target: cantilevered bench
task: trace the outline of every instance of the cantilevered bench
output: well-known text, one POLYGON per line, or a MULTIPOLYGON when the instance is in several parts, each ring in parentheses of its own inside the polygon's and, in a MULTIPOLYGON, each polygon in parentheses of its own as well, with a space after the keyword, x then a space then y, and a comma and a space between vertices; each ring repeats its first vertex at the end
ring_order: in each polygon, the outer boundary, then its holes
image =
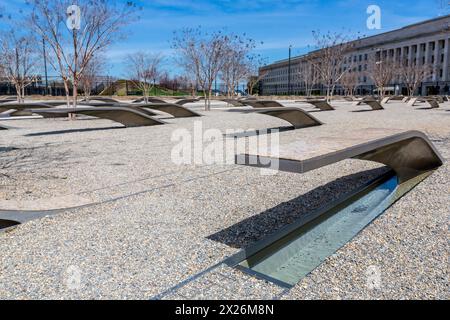
MULTIPOLYGON (((167 102, 161 99, 155 98, 148 97, 150 98, 147 98, 147 103, 165 103, 167 102)), ((137 99, 131 102, 134 103, 141 103, 145 102, 145 98, 141 98, 137 99)))
POLYGON ((4 103, 17 101, 17 97, 6 97, 2 99, 0 99, 0 104, 3 104, 4 103))
POLYGON ((305 128, 315 126, 319 126, 323 124, 323 123, 313 116, 305 111, 299 108, 289 107, 284 107, 280 108, 271 108, 255 110, 247 110, 243 113, 248 113, 261 114, 279 118, 288 122, 292 125, 292 128, 297 129, 305 128))
POLYGON ((198 102, 201 100, 193 98, 195 99, 182 99, 175 102, 173 103, 175 104, 183 106, 187 104, 192 103, 198 102))
POLYGON ((430 106, 429 110, 430 109, 435 109, 440 108, 439 102, 437 100, 433 99, 426 99, 426 101, 430 106))
POLYGON ((431 98, 419 97, 415 97, 410 100, 408 104, 410 106, 416 106, 418 102, 423 103, 428 103, 430 106, 429 110, 430 109, 435 109, 440 107, 439 104, 439 102, 435 99, 431 98))
POLYGON ((24 104, 16 103, 9 103, 5 104, 1 104, 0 107, 0 113, 2 113, 8 111, 15 111, 11 113, 8 115, 17 116, 30 116, 33 114, 27 110, 29 109, 36 108, 52 108, 52 106, 47 104, 41 103, 22 103, 24 104))
POLYGON ((403 103, 408 103, 410 101, 411 97, 404 97, 402 100, 403 103))
POLYGON ((241 107, 246 106, 246 104, 239 100, 233 99, 220 99, 219 101, 225 102, 234 106, 235 107, 241 107))
POLYGON ((245 132, 235 133, 228 135, 235 138, 239 138, 246 137, 263 134, 271 133, 275 130, 282 131, 290 130, 294 130, 322 125, 323 123, 313 116, 307 112, 299 108, 291 107, 284 107, 280 108, 249 109, 239 111, 245 114, 258 114, 270 116, 278 118, 284 120, 292 125, 288 127, 282 127, 262 129, 251 132, 247 131, 245 132))
POLYGON ((123 107, 112 107, 114 108, 106 107, 80 107, 78 108, 63 108, 41 109, 31 109, 30 112, 41 115, 45 118, 55 118, 68 117, 69 114, 80 114, 104 119, 108 119, 122 124, 127 127, 152 126, 165 124, 165 122, 159 120, 151 117, 139 111, 123 107))
MULTIPOLYGON (((143 107, 135 105, 129 104, 119 104, 115 105, 112 105, 108 107, 115 108, 126 108, 134 110, 138 112, 144 113, 146 115, 151 117, 155 116, 159 115, 158 114, 147 109, 143 107)), ((99 107, 101 106, 97 106, 95 107, 99 107)))
POLYGON ((376 98, 371 96, 364 96, 366 97, 358 98, 354 98, 353 100, 353 104, 351 105, 355 106, 359 106, 363 104, 364 104, 365 99, 366 100, 376 100, 376 98))
MULTIPOLYGON (((181 105, 189 104, 190 103, 198 102, 201 100, 194 98, 190 99, 181 99, 174 102, 174 104, 181 105)), ((163 103, 171 103, 164 100, 156 98, 149 98, 147 99, 148 103, 158 103, 156 104, 163 103)), ((138 99, 131 102, 133 103, 145 103, 145 99, 143 98, 138 99)))
POLYGON ((276 101, 270 100, 261 100, 257 101, 251 100, 242 100, 241 102, 246 105, 250 106, 254 108, 273 108, 286 107, 280 103, 276 101))
POLYGON ((278 154, 265 153, 236 155, 236 164, 258 167, 268 167, 268 163, 277 163, 280 171, 303 173, 342 161, 346 159, 357 159, 377 162, 386 165, 395 171, 400 184, 420 175, 436 169, 445 162, 435 147, 424 133, 416 131, 409 131, 387 136, 380 128, 379 132, 364 131, 370 138, 359 138, 359 142, 355 142, 355 136, 361 136, 357 133, 337 139, 323 136, 316 139, 302 140, 284 145, 280 145, 278 154))
POLYGON ((90 97, 89 100, 85 99, 81 100, 81 102, 99 101, 101 102, 110 103, 119 103, 121 102, 117 100, 112 98, 107 97, 103 97, 95 96, 94 97, 90 97))
POLYGON ((427 100, 423 97, 413 97, 409 100, 408 105, 409 106, 416 106, 417 103, 425 103, 426 101, 427 100))
POLYGON ((439 103, 444 103, 445 101, 444 97, 442 96, 436 95, 438 96, 428 96, 425 98, 429 99, 433 99, 437 101, 439 103))
POLYGON ((385 97, 381 102, 382 104, 386 104, 390 102, 391 101, 401 101, 406 97, 402 96, 387 96, 389 97, 385 97))
POLYGON ((374 99, 364 99, 360 101, 359 101, 358 105, 363 104, 369 105, 370 106, 372 110, 370 111, 375 111, 384 110, 383 106, 376 100, 374 99))
POLYGON ((301 103, 305 103, 310 104, 319 109, 322 111, 332 111, 336 109, 330 105, 326 100, 304 100, 302 101, 297 101, 295 102, 301 103))
POLYGON ((385 97, 381 102, 381 104, 386 104, 393 98, 391 97, 385 97))
POLYGON ((201 115, 196 112, 189 109, 180 105, 168 103, 152 103, 148 104, 143 104, 138 106, 141 108, 145 108, 147 109, 161 111, 169 114, 176 118, 191 117, 200 117, 201 115))
POLYGON ((79 104, 81 105, 79 106, 88 107, 99 107, 120 108, 128 108, 145 114, 150 117, 157 116, 158 114, 147 109, 142 107, 143 106, 135 104, 115 103, 90 103, 84 102, 79 104))

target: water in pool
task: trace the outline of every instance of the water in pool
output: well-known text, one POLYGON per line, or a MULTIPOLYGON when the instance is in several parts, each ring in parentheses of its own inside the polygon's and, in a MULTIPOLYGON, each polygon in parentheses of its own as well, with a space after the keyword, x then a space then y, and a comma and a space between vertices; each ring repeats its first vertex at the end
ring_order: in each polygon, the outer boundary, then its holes
POLYGON ((348 242, 393 204, 397 200, 419 182, 413 182, 399 187, 396 176, 392 176, 384 180, 378 185, 367 190, 355 200, 327 213, 277 241, 271 245, 242 262, 240 266, 245 269, 249 269, 254 273, 268 277, 288 286, 292 286, 316 268, 327 258, 348 242))

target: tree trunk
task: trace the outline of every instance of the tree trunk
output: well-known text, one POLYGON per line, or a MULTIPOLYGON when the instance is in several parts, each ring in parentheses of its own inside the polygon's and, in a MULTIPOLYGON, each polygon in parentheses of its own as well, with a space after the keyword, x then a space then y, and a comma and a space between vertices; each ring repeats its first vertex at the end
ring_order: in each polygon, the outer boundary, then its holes
POLYGON ((87 102, 91 101, 90 100, 91 92, 91 87, 88 83, 86 86, 85 84, 83 91, 84 89, 84 95, 87 102))
POLYGON ((21 90, 21 89, 18 83, 14 83, 14 84, 16 91, 17 95, 17 99, 18 103, 22 103, 21 90))
POLYGON ((330 85, 327 85, 326 97, 326 101, 329 102, 330 102, 330 85))
POLYGON ((143 88, 143 94, 144 102, 147 103, 148 103, 149 99, 149 91, 150 91, 145 85, 143 88))
POLYGON ((208 92, 208 110, 206 111, 210 111, 211 109, 211 102, 212 92, 212 88, 210 88, 208 92))
POLYGON ((20 85, 18 84, 15 85, 17 94, 17 99, 19 103, 23 103, 22 89, 20 85))
POLYGON ((76 108, 77 106, 78 90, 78 81, 74 79, 73 82, 73 107, 76 108))
POLYGON ((204 98, 205 107, 205 111, 208 111, 208 106, 207 95, 206 90, 203 90, 204 98))
POLYGON ((70 92, 68 83, 67 79, 63 78, 64 87, 66 96, 66 102, 68 109, 70 106, 70 92))

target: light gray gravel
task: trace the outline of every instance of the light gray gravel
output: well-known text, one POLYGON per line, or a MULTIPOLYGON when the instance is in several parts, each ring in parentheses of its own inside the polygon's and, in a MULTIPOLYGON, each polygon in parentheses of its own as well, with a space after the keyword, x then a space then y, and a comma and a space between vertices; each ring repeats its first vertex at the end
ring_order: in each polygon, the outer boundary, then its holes
MULTIPOLYGON (((104 120, 17 120, 4 122, 19 129, 2 131, 0 139, 0 200, 39 200, 76 194, 92 202, 106 202, 27 223, 0 234, 0 299, 74 299, 147 299, 160 295, 165 299, 227 298, 234 299, 272 299, 374 298, 378 299, 449 298, 448 274, 449 166, 445 165, 395 205, 356 238, 288 292, 274 285, 253 278, 223 265, 179 288, 170 289, 293 221, 301 215, 315 209, 364 183, 385 170, 376 164, 349 160, 302 175, 284 173, 263 177, 258 169, 223 164, 175 166, 170 159, 174 143, 169 140, 174 130, 184 128, 192 133, 195 119, 167 119, 169 126, 122 129, 114 123, 104 120), (381 285, 375 290, 368 289, 366 273, 369 267, 375 267, 381 273, 381 285)), ((317 132, 339 135, 339 132, 369 128, 420 130, 428 134, 446 159, 450 156, 450 119, 449 104, 441 110, 417 110, 398 103, 389 104, 384 112, 350 112, 358 108, 337 102, 338 111, 314 113, 326 126, 282 133, 282 142, 313 138, 317 132)), ((285 125, 284 121, 259 115, 242 115, 222 110, 224 104, 215 104, 215 110, 201 118, 204 128, 228 129, 232 128, 255 129, 285 125)))

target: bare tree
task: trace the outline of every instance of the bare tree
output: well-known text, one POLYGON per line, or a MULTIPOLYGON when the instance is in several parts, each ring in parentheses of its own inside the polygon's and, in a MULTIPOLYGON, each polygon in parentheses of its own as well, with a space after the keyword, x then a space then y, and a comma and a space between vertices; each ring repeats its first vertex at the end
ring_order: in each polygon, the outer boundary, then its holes
POLYGON ((219 31, 211 33, 203 32, 200 28, 194 29, 188 28, 174 34, 173 43, 173 47, 178 53, 177 61, 180 66, 184 68, 185 72, 194 76, 197 83, 201 88, 205 97, 205 110, 209 112, 211 105, 212 87, 214 82, 223 66, 225 60, 224 57, 227 51, 228 46, 230 42, 230 37, 219 31))
POLYGON ((350 64, 350 66, 346 73, 341 78, 339 83, 344 90, 345 91, 345 95, 349 96, 353 96, 355 95, 355 91, 359 84, 359 78, 354 66, 350 64))
POLYGON ((247 77, 248 85, 248 91, 249 95, 253 95, 253 94, 255 87, 270 73, 266 70, 261 70, 261 66, 265 65, 265 61, 261 56, 257 55, 253 55, 248 58, 248 71, 249 73, 247 77))
POLYGON ((372 80, 377 89, 380 100, 384 99, 386 88, 392 81, 398 69, 398 63, 389 58, 385 56, 380 52, 379 54, 372 54, 369 61, 367 74, 372 80))
POLYGON ((80 78, 80 83, 83 89, 84 97, 85 95, 86 100, 89 100, 93 88, 100 74, 104 71, 105 67, 105 57, 101 55, 97 55, 92 58, 86 66, 85 69, 80 78))
POLYGON ((227 97, 232 97, 235 93, 235 89, 239 83, 248 73, 247 66, 243 60, 242 55, 238 52, 231 49, 229 51, 225 56, 225 59, 221 73, 221 78, 225 84, 227 93, 227 97))
POLYGON ((148 98, 152 89, 153 89, 157 79, 159 79, 161 74, 161 69, 162 58, 160 54, 154 54, 143 52, 136 52, 138 53, 131 54, 127 56, 125 63, 127 66, 128 72, 128 77, 135 87, 142 91, 143 96, 146 103, 148 102, 148 98))
POLYGON ((295 76, 297 81, 304 86, 305 90, 305 96, 311 96, 313 88, 317 84, 318 80, 318 72, 314 66, 312 62, 312 57, 307 55, 303 61, 302 61, 298 72, 295 76))
POLYGON ((163 71, 159 76, 159 83, 160 87, 174 90, 174 78, 173 80, 167 71, 163 71))
POLYGON ((417 61, 409 61, 405 60, 402 64, 402 67, 398 69, 399 71, 400 77, 407 88, 409 97, 412 97, 423 81, 424 81, 433 74, 433 67, 429 64, 421 64, 417 61))
POLYGON ((221 72, 221 77, 225 84, 227 89, 227 96, 230 97, 235 94, 235 89, 241 81, 251 78, 253 76, 258 75, 258 72, 253 69, 259 56, 253 54, 252 52, 256 47, 256 42, 252 39, 245 36, 245 34, 242 36, 231 35, 229 38, 230 40, 224 54, 224 60, 221 72))
POLYGON ((198 83, 196 77, 191 73, 186 73, 186 75, 182 76, 181 79, 182 79, 186 89, 190 91, 192 97, 196 97, 197 96, 198 88, 198 83))
POLYGON ((115 41, 125 35, 120 30, 131 21, 134 16, 136 7, 134 3, 128 1, 122 6, 116 5, 114 1, 96 0, 77 0, 75 8, 71 0, 29 0, 33 7, 29 20, 33 31, 45 40, 51 49, 50 53, 54 59, 49 59, 50 63, 59 73, 64 83, 68 106, 70 102, 70 81, 73 87, 73 105, 76 106, 79 83, 83 73, 95 53, 103 51, 115 41), (70 29, 68 19, 74 20, 74 25, 70 29), (78 24, 78 17, 82 18, 78 24))
POLYGON ((336 86, 347 71, 344 67, 344 59, 354 44, 354 42, 349 42, 347 37, 342 33, 333 33, 329 32, 325 34, 314 31, 313 36, 315 40, 316 51, 311 53, 311 62, 314 68, 317 72, 320 78, 320 80, 327 89, 326 95, 326 99, 330 101, 336 87, 336 86))
POLYGON ((38 52, 36 50, 37 46, 34 38, 28 35, 18 35, 13 29, 8 32, 6 32, 1 35, 0 44, 0 64, 3 74, 15 87, 17 93, 18 101, 23 103, 26 88, 38 80, 37 71, 38 52))

